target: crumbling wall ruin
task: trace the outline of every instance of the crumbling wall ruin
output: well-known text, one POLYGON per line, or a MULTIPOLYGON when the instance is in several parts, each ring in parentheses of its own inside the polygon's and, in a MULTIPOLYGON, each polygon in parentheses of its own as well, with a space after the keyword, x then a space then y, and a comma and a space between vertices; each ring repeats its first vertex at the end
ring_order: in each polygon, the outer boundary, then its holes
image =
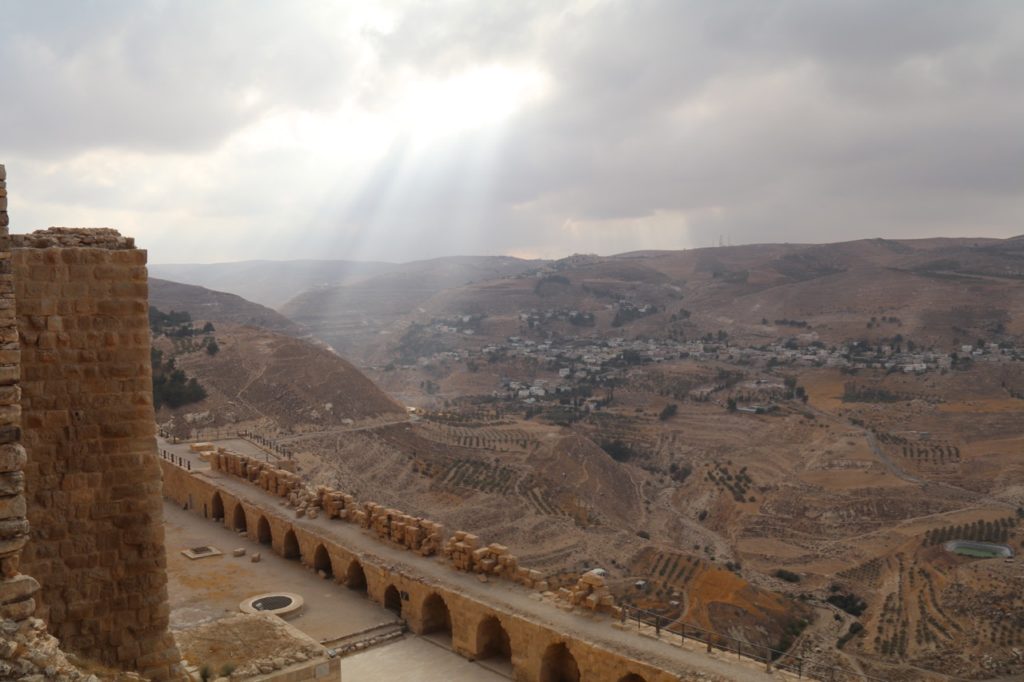
POLYGON ((20 359, 15 310, 14 288, 7 207, 6 168, 0 164, 0 617, 20 621, 32 615, 37 605, 33 597, 39 586, 32 577, 20 573, 20 554, 29 537, 29 526, 26 517, 26 500, 24 494, 24 475, 22 470, 26 460, 26 452, 20 443, 21 433, 21 418, 19 378, 20 359))
MULTIPOLYGON (((27 516, 32 538, 22 549, 21 568, 41 583, 37 611, 68 650, 113 667, 135 671, 157 680, 179 677, 180 654, 170 634, 163 538, 161 484, 156 445, 151 379, 146 253, 114 230, 54 229, 11 237, 0 322, 4 342, 13 343, 14 314, 21 347, 20 418, 27 460, 18 446, 3 450, 0 462, 24 462, 25 497, 18 503, 0 503, 0 508, 27 516), (14 301, 8 297, 13 273, 14 301)), ((0 432, 16 442, 18 408, 0 408, 4 424, 0 432)), ((0 397, 17 402, 18 388, 3 384, 0 397)), ((0 366, 0 382, 17 380, 17 373, 0 366)), ((0 359, 17 359, 16 349, 0 359)))

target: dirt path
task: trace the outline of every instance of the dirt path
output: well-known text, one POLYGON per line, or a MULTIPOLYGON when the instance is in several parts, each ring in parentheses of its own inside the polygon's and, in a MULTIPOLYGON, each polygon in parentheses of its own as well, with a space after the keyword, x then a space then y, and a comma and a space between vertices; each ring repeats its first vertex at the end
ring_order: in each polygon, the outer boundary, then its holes
POLYGON ((905 481, 926 486, 927 482, 904 471, 889 458, 878 444, 877 440, 872 432, 864 428, 863 433, 870 448, 875 455, 892 475, 905 481))
POLYGON ((278 443, 286 443, 295 442, 304 439, 304 438, 372 430, 397 425, 410 423, 415 420, 409 417, 398 420, 384 422, 361 426, 349 427, 335 427, 330 429, 318 431, 308 432, 279 437, 275 439, 278 443))

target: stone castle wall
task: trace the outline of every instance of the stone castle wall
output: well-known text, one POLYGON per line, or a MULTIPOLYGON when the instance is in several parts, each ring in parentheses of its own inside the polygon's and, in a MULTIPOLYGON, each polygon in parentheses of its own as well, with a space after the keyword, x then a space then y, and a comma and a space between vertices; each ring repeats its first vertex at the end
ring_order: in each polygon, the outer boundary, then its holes
POLYGON ((20 573, 20 554, 29 537, 24 490, 24 475, 22 470, 26 460, 25 450, 21 447, 19 368, 20 359, 15 311, 13 275, 8 228, 6 169, 0 164, 0 616, 18 621, 32 615, 37 605, 33 597, 39 585, 32 577, 20 573))
MULTIPOLYGON (((514 679, 524 682, 545 682, 553 677, 544 662, 550 652, 562 647, 575 659, 581 679, 596 682, 642 681, 647 682, 725 682, 725 677, 703 672, 690 671, 641 655, 602 647, 564 628, 555 628, 517 610, 511 610, 473 596, 453 585, 443 584, 416 571, 416 561, 436 562, 436 558, 422 558, 410 550, 407 561, 400 563, 344 543, 324 525, 334 523, 347 525, 326 515, 300 515, 283 504, 277 492, 252 485, 239 485, 235 476, 223 471, 189 471, 162 459, 165 496, 182 507, 219 522, 287 558, 297 559, 313 570, 325 570, 323 563, 327 557, 334 580, 352 589, 364 590, 371 599, 392 609, 387 592, 395 590, 401 599, 401 615, 412 631, 423 635, 435 629, 440 619, 449 621, 454 650, 470 659, 485 657, 494 643, 488 623, 496 621, 507 636, 514 679), (443 603, 447 616, 439 616, 437 603, 443 603)), ((405 547, 403 543, 393 542, 394 547, 405 547)))
MULTIPOLYGON (((136 670, 157 680, 177 676, 180 655, 169 633, 160 472, 155 439, 148 319, 146 253, 112 230, 55 229, 12 237, 11 260, 21 352, 21 422, 28 458, 24 468, 31 541, 22 549, 21 568, 41 583, 38 616, 45 618, 65 649, 118 668, 136 670)), ((11 313, 4 307, 0 312, 0 335, 11 313)))

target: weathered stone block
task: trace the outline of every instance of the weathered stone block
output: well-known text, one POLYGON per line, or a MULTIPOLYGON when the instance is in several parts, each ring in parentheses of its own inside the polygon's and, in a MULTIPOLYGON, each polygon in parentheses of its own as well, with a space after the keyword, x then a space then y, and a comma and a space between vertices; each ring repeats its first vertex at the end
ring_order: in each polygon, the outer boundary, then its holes
POLYGON ((23 447, 18 443, 7 443, 0 446, 0 472, 20 471, 24 466, 27 460, 27 454, 23 447))

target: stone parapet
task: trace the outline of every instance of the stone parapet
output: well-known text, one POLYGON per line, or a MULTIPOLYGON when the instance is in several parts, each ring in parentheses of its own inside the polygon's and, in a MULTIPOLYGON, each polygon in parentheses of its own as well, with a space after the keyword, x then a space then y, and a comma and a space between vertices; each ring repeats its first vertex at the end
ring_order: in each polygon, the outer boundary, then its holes
POLYGON ((54 247, 77 248, 81 247, 114 250, 127 250, 135 248, 134 238, 122 236, 117 230, 110 228, 83 228, 51 227, 44 230, 38 230, 32 233, 11 235, 11 248, 49 248, 54 247))

